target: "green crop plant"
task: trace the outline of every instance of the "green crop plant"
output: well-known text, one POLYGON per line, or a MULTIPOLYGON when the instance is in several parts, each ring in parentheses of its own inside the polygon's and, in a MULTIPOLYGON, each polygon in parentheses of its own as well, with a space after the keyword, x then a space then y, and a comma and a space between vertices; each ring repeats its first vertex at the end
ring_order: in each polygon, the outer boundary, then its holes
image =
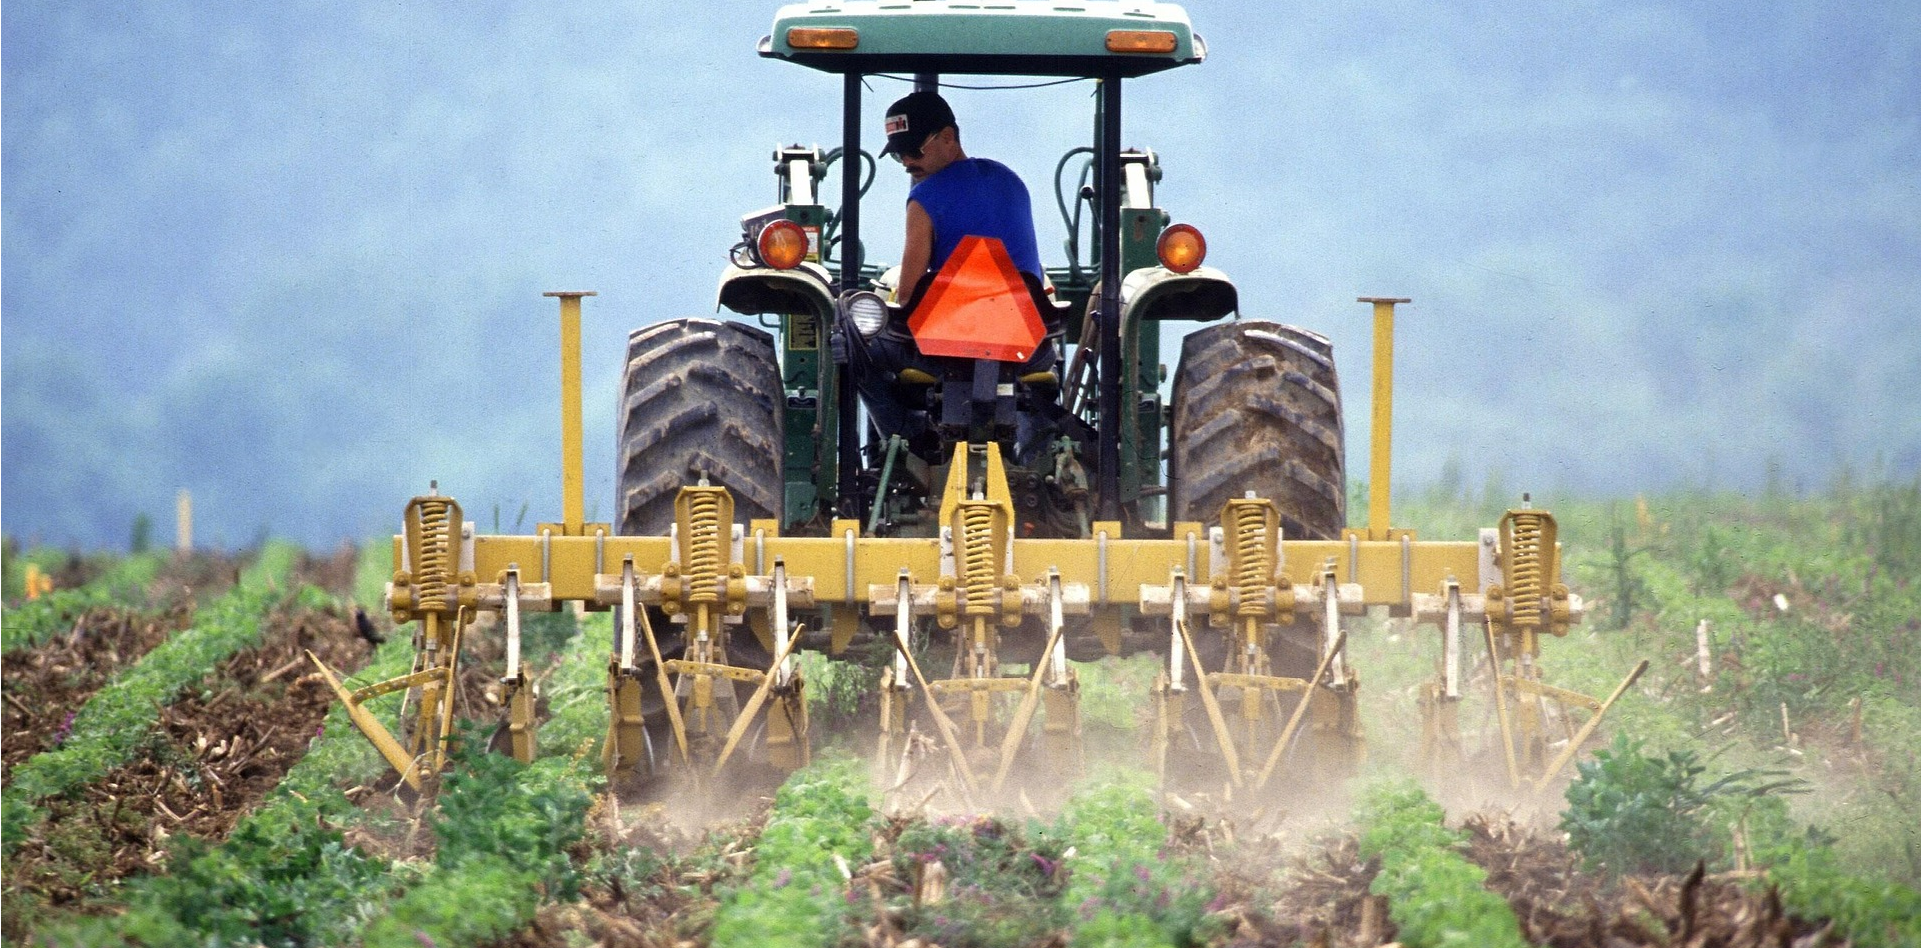
POLYGON ((78 616, 90 609, 143 602, 147 588, 157 576, 164 559, 160 554, 147 553, 122 559, 102 575, 82 587, 59 589, 7 609, 0 625, 0 652, 10 652, 40 644, 68 628, 78 616))
POLYGON ((711 943, 719 948, 744 948, 764 945, 779 948, 806 948, 836 944, 848 930, 843 865, 859 865, 871 855, 874 814, 866 793, 867 777, 863 764, 840 755, 822 755, 812 764, 793 773, 777 792, 772 810, 756 844, 754 869, 745 884, 725 894, 714 921, 711 943))
POLYGON ((1778 770, 1746 769, 1704 783, 1707 767, 1692 750, 1674 750, 1661 757, 1646 753, 1640 743, 1620 733, 1611 747, 1595 751, 1594 759, 1577 764, 1579 775, 1566 792, 1567 805, 1560 826, 1591 868, 1601 868, 1615 875, 1639 872, 1682 872, 1699 860, 1721 861, 1725 845, 1725 826, 1748 803, 1777 794, 1807 792, 1807 783, 1778 770))
POLYGON ((545 633, 558 648, 549 666, 544 658, 538 664, 523 648, 523 666, 531 677, 548 672, 539 690, 548 703, 549 715, 538 731, 539 752, 543 755, 556 754, 599 759, 599 742, 604 738, 610 718, 606 690, 608 657, 613 646, 611 612, 590 613, 576 624, 572 613, 557 613, 542 617, 554 626, 545 633))
POLYGON ((1076 943, 1122 946, 1183 946, 1203 943, 1207 937, 1206 908, 1213 894, 1205 885, 1196 885, 1194 867, 1162 854, 1166 837, 1152 790, 1143 780, 1112 773, 1093 780, 1067 802, 1053 832, 1074 855, 1067 861, 1072 873, 1061 896, 1076 943))
POLYGON ((129 910, 118 917, 78 920, 41 933, 44 943, 57 945, 139 945, 145 948, 195 948, 264 945, 317 948, 345 943, 388 896, 394 881, 387 863, 347 845, 340 829, 323 818, 320 806, 289 800, 276 808, 272 819, 246 819, 217 847, 189 839, 172 847, 169 874, 138 879, 125 894, 129 910))
MULTIPOLYGON (((286 774, 268 797, 216 846, 183 838, 172 847, 169 874, 132 880, 123 892, 127 912, 115 918, 75 921, 47 931, 51 944, 140 944, 148 946, 267 945, 323 946, 347 943, 408 876, 407 870, 343 845, 341 829, 370 818, 349 800, 342 788, 372 783, 388 766, 350 722, 343 706, 333 707, 303 756, 286 774)), ((397 636, 379 647, 359 676, 378 681, 406 673, 414 656, 410 642, 397 636)), ((397 694, 374 700, 370 706, 388 711, 401 697, 397 694)))
POLYGON ((1886 879, 1867 877, 1843 867, 1843 861, 1830 846, 1822 845, 1784 846, 1768 869, 1768 881, 1777 887, 1784 906, 1802 918, 1833 919, 1838 929, 1858 948, 1911 948, 1921 944, 1921 891, 1886 879))
POLYGON ((591 786, 597 781, 590 763, 570 757, 549 757, 525 766, 504 755, 486 752, 484 736, 473 734, 458 742, 451 768, 443 775, 432 825, 437 845, 433 869, 365 929, 364 944, 370 948, 414 948, 423 943, 464 946, 508 936, 531 920, 543 901, 574 898, 580 879, 568 852, 585 837, 585 815, 592 801, 591 786))
POLYGON ((437 845, 432 869, 364 932, 366 946, 416 946, 424 940, 443 945, 472 944, 503 937, 528 924, 543 903, 576 898, 583 877, 571 854, 586 836, 585 818, 601 780, 592 743, 606 728, 603 661, 611 628, 604 616, 596 616, 579 632, 571 612, 540 616, 532 640, 546 643, 535 650, 559 657, 550 679, 551 714, 538 733, 544 756, 525 766, 504 755, 484 752, 485 736, 475 729, 458 742, 452 766, 443 778, 432 823, 437 845))
POLYGON ((1485 888, 1486 872, 1460 854, 1466 837, 1445 827, 1443 809, 1410 782, 1372 785, 1362 800, 1360 854, 1381 866, 1369 891, 1388 898, 1390 918, 1396 923, 1400 943, 1411 948, 1454 946, 1481 948, 1521 948, 1526 945, 1511 907, 1503 899, 1485 888))

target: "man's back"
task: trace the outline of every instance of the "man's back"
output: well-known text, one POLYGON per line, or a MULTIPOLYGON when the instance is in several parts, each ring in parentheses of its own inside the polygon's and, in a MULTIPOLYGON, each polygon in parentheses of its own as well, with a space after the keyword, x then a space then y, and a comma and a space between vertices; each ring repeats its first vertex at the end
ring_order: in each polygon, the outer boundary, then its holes
POLYGON ((1001 241, 1017 269, 1040 278, 1043 274, 1033 223, 1030 197, 1024 184, 1011 169, 991 159, 965 158, 952 163, 914 185, 908 199, 924 208, 933 224, 933 250, 928 267, 937 272, 964 236, 992 237, 1001 241))

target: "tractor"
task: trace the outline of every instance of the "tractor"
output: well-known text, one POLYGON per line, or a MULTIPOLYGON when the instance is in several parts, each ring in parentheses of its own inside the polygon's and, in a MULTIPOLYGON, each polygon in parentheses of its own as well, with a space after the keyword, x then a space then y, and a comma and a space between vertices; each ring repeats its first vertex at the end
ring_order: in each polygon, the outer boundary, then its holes
POLYGON ((1552 514, 1519 508, 1472 541, 1424 541, 1390 523, 1389 483, 1394 298, 1373 298, 1376 349, 1368 523, 1348 525, 1342 406, 1330 341, 1308 329, 1242 317, 1234 282, 1206 264, 1206 239, 1157 204, 1158 154, 1121 142, 1124 82, 1205 61, 1208 48, 1179 5, 1135 0, 968 2, 816 0, 781 7, 758 55, 839 78, 843 98, 839 145, 775 149, 776 205, 744 216, 719 283, 718 306, 735 317, 667 320, 631 332, 619 395, 615 523, 585 523, 580 450, 579 291, 560 294, 564 516, 527 536, 478 536, 453 499, 433 491, 406 506, 388 604, 397 622, 420 622, 415 672, 351 692, 323 667, 358 724, 407 782, 416 785, 443 763, 461 642, 478 614, 495 613, 507 631, 507 748, 531 759, 536 715, 518 644, 519 614, 573 604, 613 612, 604 761, 615 777, 640 783, 676 771, 714 776, 746 761, 787 769, 806 762, 813 742, 797 650, 868 656, 878 665, 876 765, 928 754, 960 798, 1074 771, 1082 758, 1077 661, 1145 651, 1158 659, 1142 762, 1173 784, 1255 789, 1325 780, 1353 769, 1365 750, 1357 713, 1360 679, 1344 648, 1352 618, 1374 608, 1437 627, 1444 657, 1423 703, 1432 766, 1458 759, 1464 634, 1478 622, 1491 657, 1507 772, 1515 786, 1551 780, 1635 676, 1603 702, 1544 684, 1538 646, 1580 620, 1584 605, 1561 581, 1552 514), (875 173, 865 86, 881 78, 937 91, 953 77, 1089 82, 1092 138, 1058 158, 1053 182, 1068 257, 1036 286, 1010 277, 997 241, 963 242, 918 301, 892 298, 904 276, 863 253, 861 200, 875 173), (926 437, 887 436, 872 421, 873 398, 925 420, 926 437), (878 338, 919 350, 913 365, 865 366, 849 352, 878 338), (398 738, 363 704, 403 688, 410 695, 398 738), (1190 323, 1164 400, 1161 324, 1190 323), (1580 734, 1566 708, 1591 712, 1580 734), (1549 723, 1569 729, 1557 755, 1549 723))

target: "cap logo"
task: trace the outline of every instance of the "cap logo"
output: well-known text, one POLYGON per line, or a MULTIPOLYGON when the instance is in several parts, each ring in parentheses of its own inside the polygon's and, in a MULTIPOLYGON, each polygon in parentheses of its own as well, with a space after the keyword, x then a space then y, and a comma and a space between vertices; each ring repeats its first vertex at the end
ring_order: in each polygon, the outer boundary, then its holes
POLYGON ((909 131, 909 117, 905 114, 887 115, 884 121, 884 133, 889 136, 909 131))

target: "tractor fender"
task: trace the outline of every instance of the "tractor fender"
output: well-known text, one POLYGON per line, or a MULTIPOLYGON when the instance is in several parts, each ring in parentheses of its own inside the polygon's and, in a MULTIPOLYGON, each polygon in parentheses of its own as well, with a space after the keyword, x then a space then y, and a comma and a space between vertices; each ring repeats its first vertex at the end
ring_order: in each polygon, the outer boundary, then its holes
POLYGON ((833 313, 834 290, 831 276, 823 266, 809 262, 790 270, 781 270, 764 267, 743 268, 730 264, 723 272, 717 292, 717 308, 725 308, 744 315, 812 315, 826 317, 833 313))
POLYGON ((1132 270, 1124 279, 1121 290, 1123 319, 1130 323, 1136 320, 1175 320, 1212 321, 1238 311, 1237 289, 1223 271, 1203 266, 1185 274, 1177 273, 1159 265, 1132 270))

